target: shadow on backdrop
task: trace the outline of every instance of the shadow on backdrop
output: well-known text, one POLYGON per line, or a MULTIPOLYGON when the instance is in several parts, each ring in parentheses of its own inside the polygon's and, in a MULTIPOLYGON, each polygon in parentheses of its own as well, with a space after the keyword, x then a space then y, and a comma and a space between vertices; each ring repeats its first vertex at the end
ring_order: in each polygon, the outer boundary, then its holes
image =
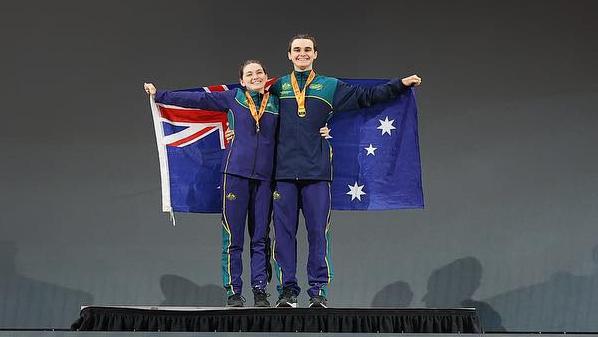
POLYGON ((433 271, 428 280, 427 288, 427 292, 422 299, 427 308, 440 308, 465 307, 476 308, 485 331, 504 331, 501 316, 487 302, 477 301, 471 298, 480 285, 482 274, 482 266, 479 260, 474 257, 465 257, 454 261, 433 271))
POLYGON ((165 298, 160 305, 179 306, 196 306, 219 307, 224 306, 226 294, 223 288, 219 286, 211 284, 200 286, 187 279, 180 276, 169 274, 161 275, 160 284, 162 292, 165 298))
POLYGON ((89 293, 33 279, 19 274, 16 267, 17 248, 14 242, 0 241, 0 328, 69 328, 72 321, 79 317, 80 305, 88 305, 93 303, 93 296, 89 293))
POLYGON ((408 283, 403 281, 397 281, 386 286, 376 293, 372 301, 371 306, 374 307, 407 307, 410 305, 414 295, 408 283))
POLYGON ((503 313, 503 317, 508 326, 518 330, 538 331, 539 326, 545 331, 562 332, 585 332, 598 331, 598 246, 594 246, 592 252, 592 257, 594 264, 592 273, 588 275, 575 275, 569 272, 557 272, 547 281, 515 289, 485 300, 503 313))

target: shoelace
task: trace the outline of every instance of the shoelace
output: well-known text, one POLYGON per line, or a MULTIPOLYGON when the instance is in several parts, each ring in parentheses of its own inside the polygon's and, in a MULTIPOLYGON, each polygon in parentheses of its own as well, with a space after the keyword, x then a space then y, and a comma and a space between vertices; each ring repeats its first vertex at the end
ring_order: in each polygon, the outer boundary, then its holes
POLYGON ((242 301, 244 304, 246 301, 246 300, 244 296, 237 294, 234 295, 230 298, 236 300, 237 300, 237 299, 242 301))
POLYGON ((322 296, 318 295, 311 298, 310 297, 310 302, 313 303, 322 303, 326 301, 326 298, 322 296))
POLYGON ((295 297, 295 296, 294 292, 290 289, 283 289, 282 296, 282 297, 286 298, 290 298, 295 297))
POLYGON ((255 291, 254 294, 256 298, 257 299, 262 300, 266 300, 269 296, 270 298, 270 294, 263 291, 255 291))

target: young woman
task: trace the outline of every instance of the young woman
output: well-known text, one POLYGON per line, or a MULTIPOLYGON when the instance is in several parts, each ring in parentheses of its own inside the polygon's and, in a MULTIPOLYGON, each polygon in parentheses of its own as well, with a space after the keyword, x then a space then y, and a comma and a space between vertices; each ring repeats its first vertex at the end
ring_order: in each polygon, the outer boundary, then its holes
MULTIPOLYGON (((236 89, 220 92, 187 92, 157 91, 154 85, 150 83, 144 84, 145 91, 151 95, 155 95, 155 102, 193 108, 197 108, 228 113, 229 125, 234 126, 234 137, 232 132, 227 133, 227 139, 231 140, 222 168, 223 173, 222 190, 222 266, 223 284, 228 296, 227 306, 242 307, 245 300, 242 295, 242 255, 246 218, 250 237, 251 281, 255 307, 270 307, 266 291, 269 267, 269 225, 271 217, 273 185, 272 185, 275 148, 275 136, 278 127, 279 99, 265 90, 268 77, 265 69, 259 60, 247 60, 241 66, 239 72, 240 83, 244 89, 236 89)), ((329 130, 325 127, 319 130, 322 136, 327 136, 329 130)))

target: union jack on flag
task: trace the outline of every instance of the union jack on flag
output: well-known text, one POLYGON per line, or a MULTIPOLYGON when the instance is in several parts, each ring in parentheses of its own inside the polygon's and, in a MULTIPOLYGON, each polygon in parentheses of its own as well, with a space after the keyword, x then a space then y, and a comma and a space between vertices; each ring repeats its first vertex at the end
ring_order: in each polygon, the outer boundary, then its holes
MULTIPOLYGON (((170 146, 182 147, 193 143, 207 136, 213 132, 219 132, 221 142, 220 148, 225 150, 225 142, 224 133, 226 128, 227 116, 221 112, 210 111, 199 109, 188 108, 157 103, 159 110, 162 122, 167 123, 163 126, 171 132, 164 136, 163 141, 165 145, 170 146)), ((207 92, 229 90, 224 84, 219 86, 205 87, 201 89, 207 92)))

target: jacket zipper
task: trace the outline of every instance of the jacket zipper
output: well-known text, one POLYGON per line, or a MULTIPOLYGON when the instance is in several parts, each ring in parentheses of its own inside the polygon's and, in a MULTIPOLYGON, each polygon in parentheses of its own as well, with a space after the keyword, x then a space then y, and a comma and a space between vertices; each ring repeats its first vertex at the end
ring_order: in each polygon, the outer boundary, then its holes
POLYGON ((256 132, 255 137, 256 135, 256 143, 253 161, 252 177, 255 177, 255 171, 257 158, 259 147, 259 128, 260 127, 256 128, 256 132))
POLYGON ((253 167, 251 176, 254 177, 255 177, 255 171, 257 158, 259 146, 259 134, 260 130, 259 121, 257 121, 256 124, 256 132, 255 130, 256 143, 254 155, 253 160, 253 167))

